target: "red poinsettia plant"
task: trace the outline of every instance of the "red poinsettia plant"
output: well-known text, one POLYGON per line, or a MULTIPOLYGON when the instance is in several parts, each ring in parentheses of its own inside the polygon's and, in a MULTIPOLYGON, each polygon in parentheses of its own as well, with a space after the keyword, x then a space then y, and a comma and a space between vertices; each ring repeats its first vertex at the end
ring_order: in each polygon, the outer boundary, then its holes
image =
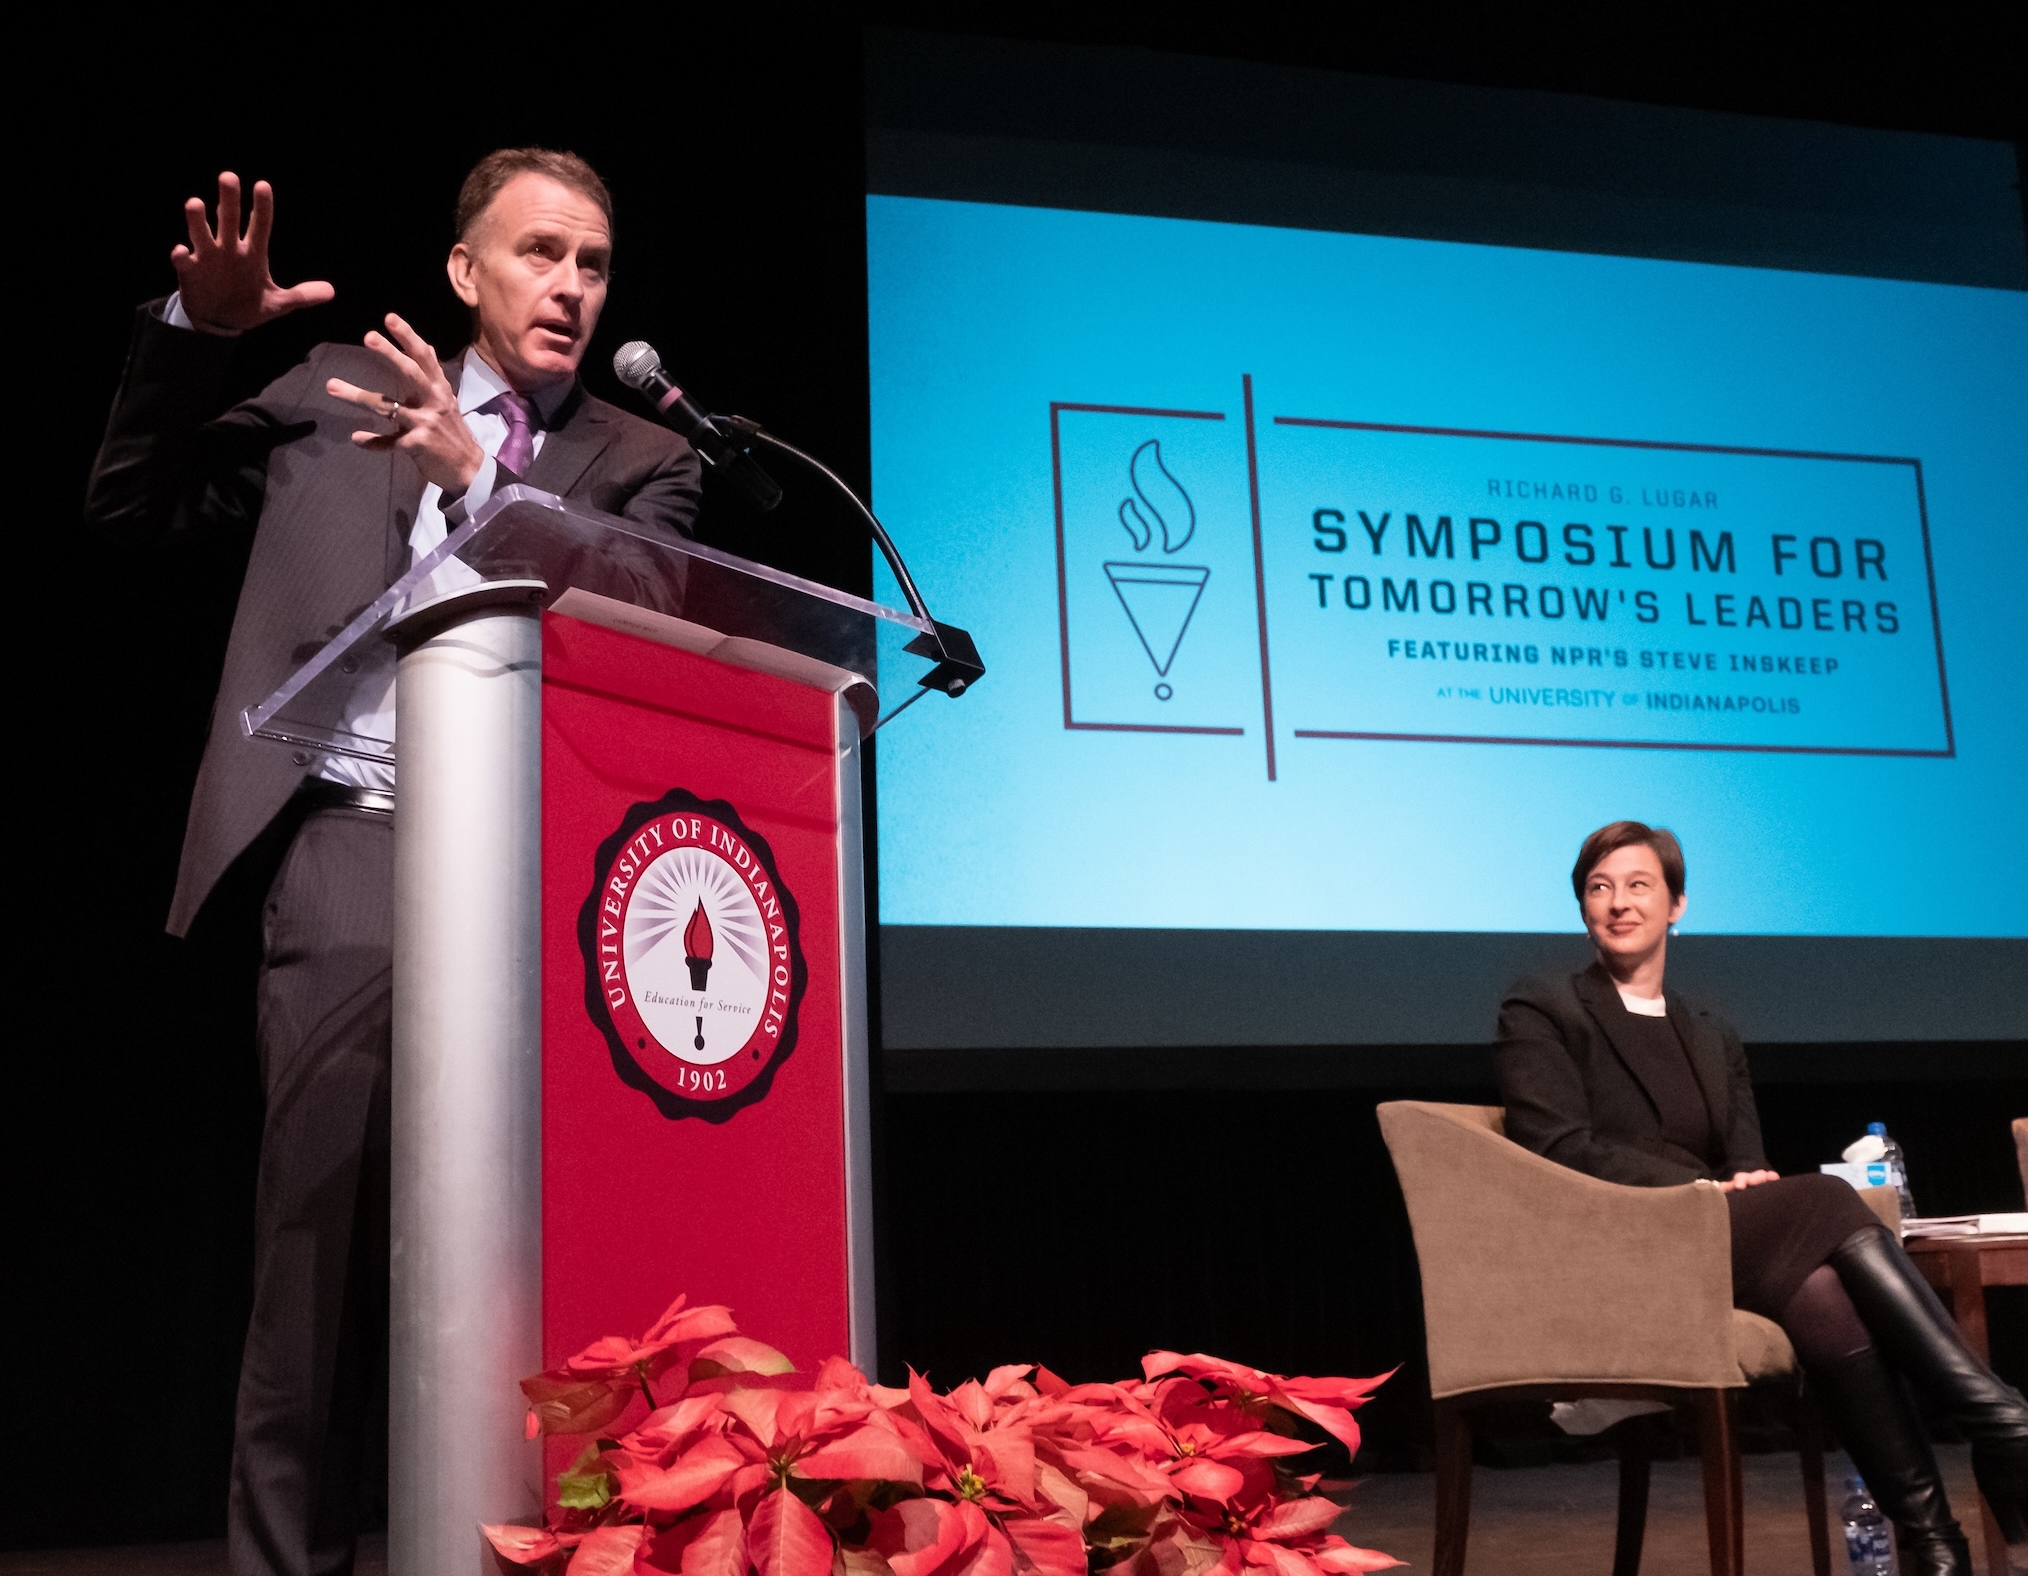
POLYGON ((545 1526, 496 1525, 482 1529, 505 1565, 557 1576, 1347 1576, 1401 1563, 1329 1532, 1342 1510, 1291 1464, 1315 1446, 1297 1434, 1305 1420, 1357 1452, 1360 1431, 1351 1414, 1382 1380, 1287 1378, 1204 1355, 1149 1354, 1140 1380, 1072 1386, 1040 1366, 1006 1366, 940 1395, 913 1371, 905 1390, 872 1385, 852 1364, 835 1357, 804 1381, 778 1351, 738 1334, 727 1308, 690 1306, 680 1297, 641 1339, 604 1338, 556 1369, 525 1379, 530 1433, 593 1436, 559 1479, 545 1526))

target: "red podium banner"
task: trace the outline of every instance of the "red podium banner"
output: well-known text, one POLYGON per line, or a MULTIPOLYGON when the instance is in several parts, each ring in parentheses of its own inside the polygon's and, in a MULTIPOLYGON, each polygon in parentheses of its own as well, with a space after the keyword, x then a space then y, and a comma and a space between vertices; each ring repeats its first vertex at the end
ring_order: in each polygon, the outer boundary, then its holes
POLYGON ((859 836, 841 817, 841 788, 855 795, 858 764, 836 695, 553 613, 542 619, 542 1088, 543 1358, 552 1367, 600 1336, 646 1328, 680 1289, 695 1302, 726 1304, 806 1371, 851 1347, 847 1183, 846 1003, 841 986, 841 835, 859 836))

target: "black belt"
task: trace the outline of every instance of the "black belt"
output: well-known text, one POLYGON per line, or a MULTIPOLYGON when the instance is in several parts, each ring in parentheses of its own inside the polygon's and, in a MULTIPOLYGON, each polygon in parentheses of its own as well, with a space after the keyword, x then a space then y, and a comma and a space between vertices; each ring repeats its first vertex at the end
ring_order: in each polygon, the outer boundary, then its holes
POLYGON ((294 795, 307 812, 341 808, 391 815, 396 804, 392 791, 361 787, 319 778, 305 778, 294 795))

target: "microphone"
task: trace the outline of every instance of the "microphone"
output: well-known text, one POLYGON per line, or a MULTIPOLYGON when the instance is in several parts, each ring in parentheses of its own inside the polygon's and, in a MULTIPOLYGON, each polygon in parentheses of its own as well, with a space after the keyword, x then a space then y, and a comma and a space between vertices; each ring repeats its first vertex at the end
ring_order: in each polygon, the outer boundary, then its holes
POLYGON ((642 394, 667 424, 687 438, 706 463, 722 475, 749 502, 762 511, 774 509, 783 496, 782 488, 762 469, 745 447, 735 445, 668 375, 656 350, 645 341, 636 340, 623 345, 614 356, 614 371, 621 381, 642 394))

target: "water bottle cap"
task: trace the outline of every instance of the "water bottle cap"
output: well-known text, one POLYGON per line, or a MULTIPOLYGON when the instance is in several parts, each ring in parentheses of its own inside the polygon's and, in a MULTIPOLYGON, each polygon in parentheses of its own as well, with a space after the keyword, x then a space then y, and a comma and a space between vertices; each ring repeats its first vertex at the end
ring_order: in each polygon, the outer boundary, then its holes
POLYGON ((1884 1122, 1875 1121, 1868 1124, 1868 1134, 1885 1137, 1886 1129, 1884 1122))

